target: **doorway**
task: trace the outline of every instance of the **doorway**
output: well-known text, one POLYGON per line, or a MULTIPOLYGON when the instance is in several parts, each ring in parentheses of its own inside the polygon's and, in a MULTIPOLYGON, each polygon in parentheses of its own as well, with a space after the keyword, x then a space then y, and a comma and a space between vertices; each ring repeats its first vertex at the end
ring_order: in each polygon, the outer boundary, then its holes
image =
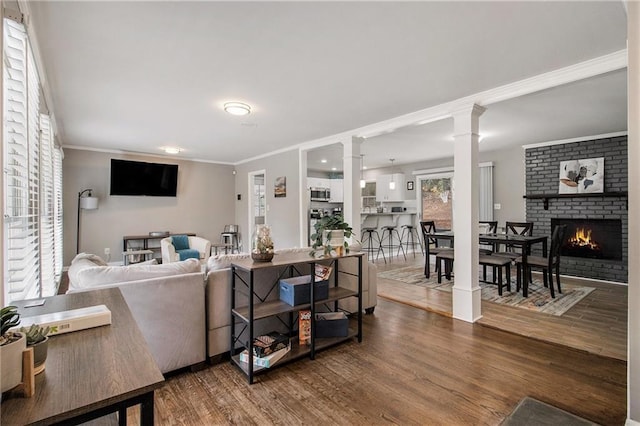
POLYGON ((248 176, 249 190, 249 215, 248 213, 249 221, 248 232, 252 233, 256 226, 257 225, 261 225, 266 223, 266 215, 267 211, 266 206, 266 173, 264 169, 259 171, 249 172, 248 176))

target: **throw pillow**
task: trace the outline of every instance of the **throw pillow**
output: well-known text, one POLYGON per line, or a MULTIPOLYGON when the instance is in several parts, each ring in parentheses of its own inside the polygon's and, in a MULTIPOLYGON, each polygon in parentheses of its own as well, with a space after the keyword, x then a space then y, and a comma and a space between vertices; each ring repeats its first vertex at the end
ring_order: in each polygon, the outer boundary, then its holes
POLYGON ((172 236, 172 243, 176 251, 182 250, 189 249, 189 243, 188 236, 186 235, 174 235, 176 236, 172 236))

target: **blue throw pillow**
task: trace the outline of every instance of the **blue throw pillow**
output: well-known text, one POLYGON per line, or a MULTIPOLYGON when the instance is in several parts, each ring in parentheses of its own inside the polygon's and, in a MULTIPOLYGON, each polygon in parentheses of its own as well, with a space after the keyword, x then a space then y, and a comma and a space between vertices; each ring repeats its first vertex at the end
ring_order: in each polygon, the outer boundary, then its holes
POLYGON ((181 250, 176 250, 179 255, 179 260, 182 261, 191 258, 199 259, 199 254, 198 250, 192 249, 185 249, 181 250))
POLYGON ((186 235, 174 235, 176 236, 172 236, 172 243, 176 251, 182 250, 189 249, 189 243, 188 236, 186 235))

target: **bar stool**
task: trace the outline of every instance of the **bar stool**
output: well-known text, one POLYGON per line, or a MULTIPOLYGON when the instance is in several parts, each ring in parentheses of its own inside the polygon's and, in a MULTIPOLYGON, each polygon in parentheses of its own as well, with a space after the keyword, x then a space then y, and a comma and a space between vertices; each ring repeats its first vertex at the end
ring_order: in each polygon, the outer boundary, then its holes
POLYGON ((403 256, 406 261, 406 256, 403 245, 401 243, 401 238, 396 225, 387 225, 382 227, 382 235, 381 244, 384 248, 385 235, 387 239, 386 247, 389 251, 390 261, 392 260, 393 254, 393 250, 397 247, 398 249, 396 255, 397 256, 401 250, 403 255, 403 256), (394 232, 399 244, 394 244, 393 238, 394 232))
POLYGON ((417 245, 421 248, 421 253, 424 254, 421 240, 417 231, 413 225, 406 224, 401 226, 402 232, 400 239, 400 245, 407 248, 411 247, 415 259, 415 246, 417 245))
POLYGON ((233 251, 239 252, 239 238, 238 225, 225 225, 224 230, 221 234, 221 243, 231 246, 231 253, 235 252, 233 251))
POLYGON ((361 239, 362 243, 362 251, 367 252, 369 260, 373 262, 372 258, 372 254, 375 250, 376 254, 376 260, 377 262, 380 252, 382 252, 383 258, 386 265, 386 259, 379 234, 376 227, 367 227, 362 229, 361 239))

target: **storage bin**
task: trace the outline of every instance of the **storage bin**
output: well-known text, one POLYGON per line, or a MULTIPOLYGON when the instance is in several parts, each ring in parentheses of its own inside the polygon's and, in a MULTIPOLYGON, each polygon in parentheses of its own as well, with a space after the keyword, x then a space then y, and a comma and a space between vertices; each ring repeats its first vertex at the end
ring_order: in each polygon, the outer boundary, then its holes
MULTIPOLYGON (((310 285, 311 275, 303 275, 305 276, 300 276, 282 279, 280 281, 280 300, 292 306, 310 303, 310 285)), ((314 288, 314 296, 316 301, 322 300, 328 298, 328 280, 316 281, 314 288)))
POLYGON ((344 337, 348 336, 348 327, 349 321, 344 312, 330 312, 328 313, 317 313, 315 316, 316 318, 315 325, 316 338, 331 337, 344 337))

